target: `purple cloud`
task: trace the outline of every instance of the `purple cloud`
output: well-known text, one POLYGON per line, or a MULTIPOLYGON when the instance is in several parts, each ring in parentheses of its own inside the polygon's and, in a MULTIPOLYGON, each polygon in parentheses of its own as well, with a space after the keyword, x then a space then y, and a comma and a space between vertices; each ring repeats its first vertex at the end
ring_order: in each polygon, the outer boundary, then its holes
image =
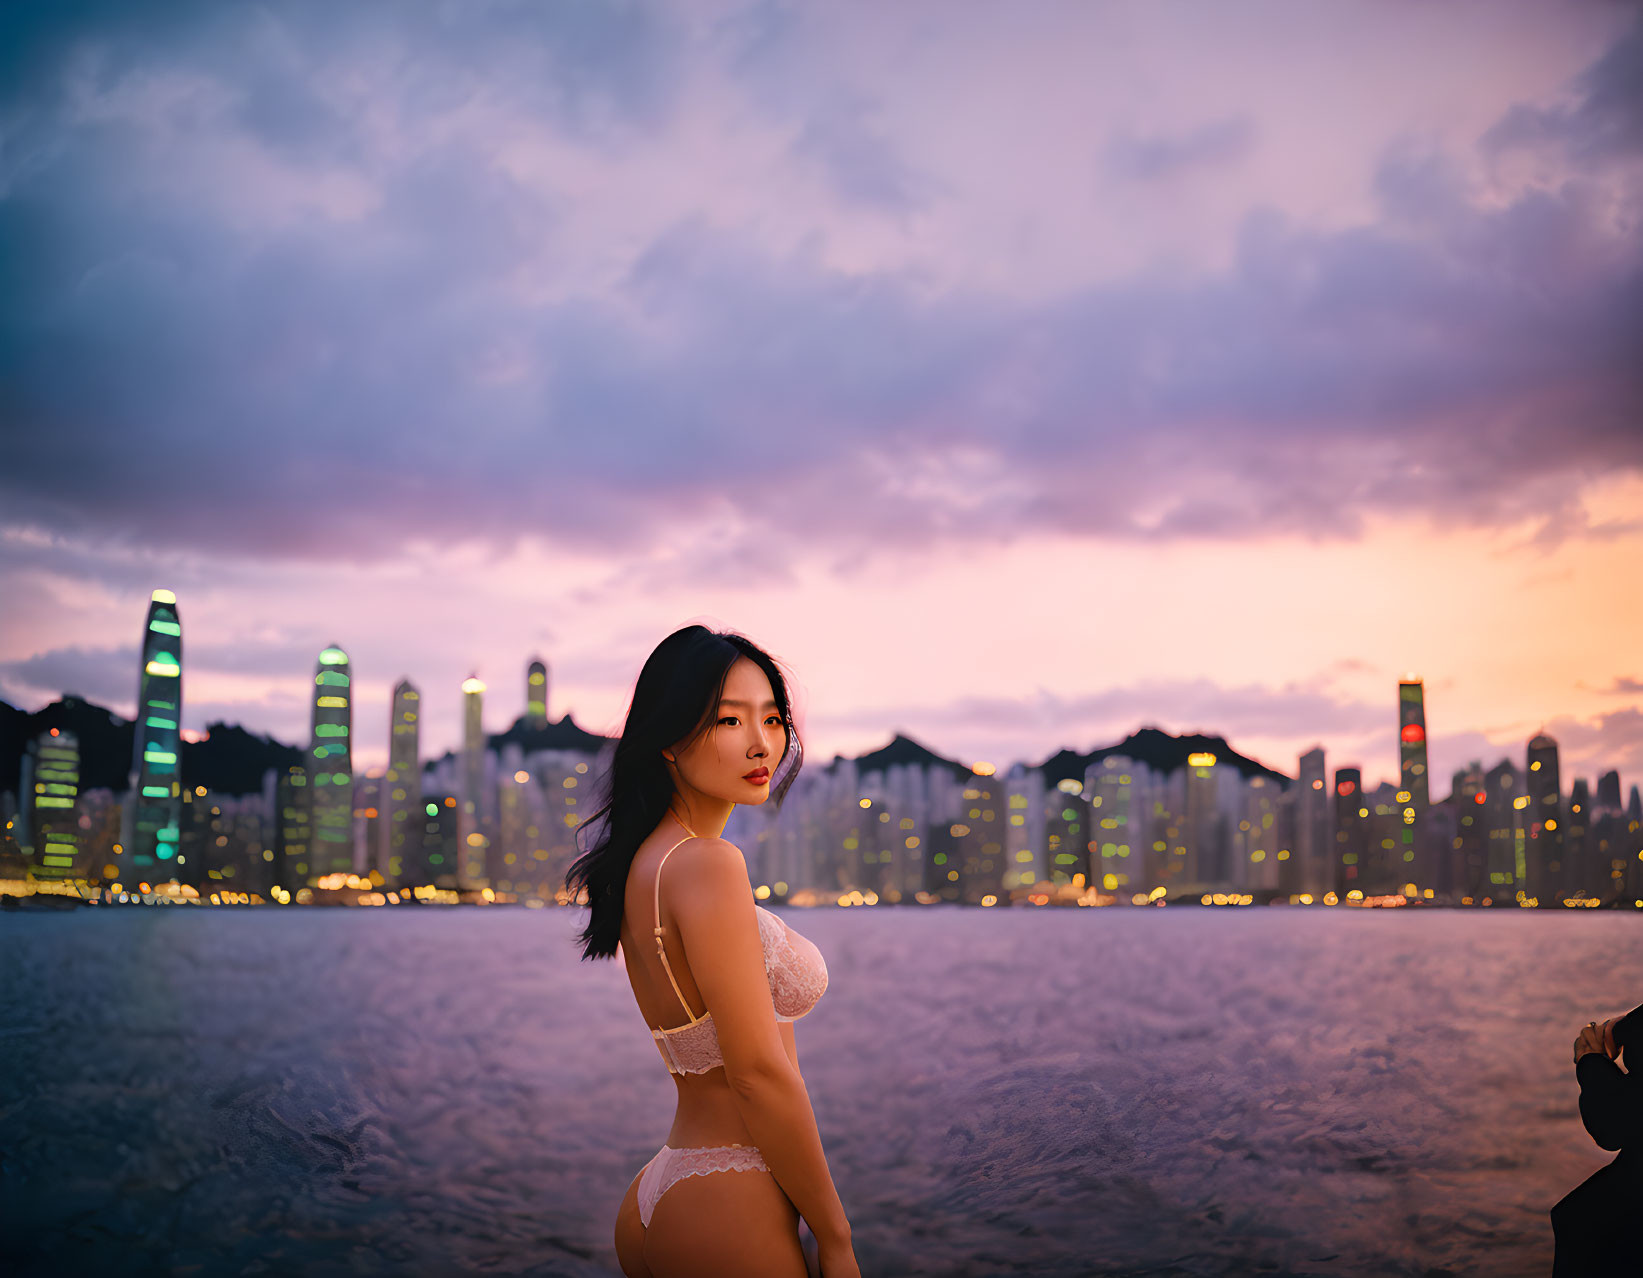
POLYGON ((135 645, 127 647, 92 649, 70 646, 40 653, 25 659, 0 662, 0 698, 24 708, 67 693, 107 707, 129 706, 136 700, 139 679, 137 650, 135 645))
POLYGON ((1104 169, 1115 177, 1145 182, 1174 178, 1185 174, 1209 170, 1238 161, 1250 153, 1255 140, 1255 127, 1248 118, 1242 116, 1215 121, 1180 135, 1137 137, 1127 134, 1114 137, 1104 152, 1104 169))
POLYGON ((1580 159, 1606 159, 1635 156, 1643 151, 1643 22, 1637 22, 1579 77, 1573 101, 1550 106, 1517 105, 1484 136, 1484 147, 1495 154, 1522 147, 1548 146, 1565 149, 1580 159))
MULTIPOLYGON (((1453 525, 1539 524, 1533 545, 1620 531, 1589 525, 1579 494, 1595 477, 1642 469, 1643 250, 1613 226, 1610 167, 1634 134, 1636 28, 1576 80, 1572 105, 1505 117, 1479 153, 1555 141, 1573 167, 1563 182, 1491 203, 1470 196, 1460 157, 1394 146, 1374 174, 1375 216, 1358 227, 1321 230, 1259 206, 1247 212, 1231 265, 1193 275, 1144 269, 1030 296, 899 269, 844 270, 814 242, 779 250, 702 211, 636 242, 612 241, 606 287, 540 287, 579 260, 568 232, 587 175, 561 156, 541 172, 451 129, 466 109, 498 123, 547 120, 569 150, 617 154, 663 132, 691 106, 682 44, 649 9, 573 6, 498 10, 473 23, 295 10, 272 28, 207 9, 152 39, 112 15, 28 37, 32 68, 4 101, 18 156, 0 194, 0 239, 12 246, 0 295, 0 406, 14 429, 0 490, 11 521, 152 546, 296 559, 397 556, 412 536, 509 541, 530 532, 573 546, 637 550, 725 510, 768 553, 819 541, 850 557, 887 542, 960 545, 1050 529, 1145 541, 1282 534, 1353 538, 1371 514, 1423 514, 1453 525), (404 79, 382 78, 378 42, 409 56, 404 79), (235 200, 236 182, 268 193, 255 209, 235 200)), ((875 111, 824 109, 810 90, 790 159, 824 171, 841 203, 903 213, 953 197, 875 111)), ((1238 114, 1187 133, 1137 130, 1114 145, 1109 162, 1139 182, 1237 161, 1254 147, 1255 124, 1238 114)), ((730 41, 743 51, 786 38, 758 23, 730 41)))

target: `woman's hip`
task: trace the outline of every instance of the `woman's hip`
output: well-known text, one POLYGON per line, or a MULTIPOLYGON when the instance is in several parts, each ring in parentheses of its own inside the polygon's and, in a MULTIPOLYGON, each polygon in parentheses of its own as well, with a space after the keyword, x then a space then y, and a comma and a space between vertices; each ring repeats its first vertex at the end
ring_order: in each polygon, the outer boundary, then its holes
POLYGON ((765 1275, 805 1278, 807 1268, 800 1241, 798 1213, 754 1146, 732 1145, 690 1149, 663 1147, 642 1172, 639 1185, 639 1208, 646 1225, 644 1247, 646 1260, 657 1275, 765 1275))

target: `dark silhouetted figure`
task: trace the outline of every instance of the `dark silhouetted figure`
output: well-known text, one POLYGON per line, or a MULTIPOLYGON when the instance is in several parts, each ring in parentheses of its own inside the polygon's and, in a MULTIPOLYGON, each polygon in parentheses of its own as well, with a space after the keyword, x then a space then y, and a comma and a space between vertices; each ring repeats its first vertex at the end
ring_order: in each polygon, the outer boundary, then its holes
POLYGON ((1588 1024, 1575 1043, 1575 1067, 1581 1089, 1579 1108, 1585 1128, 1602 1149, 1620 1151, 1619 1156, 1564 1197, 1550 1211, 1555 1241, 1554 1278, 1585 1278, 1598 1275, 1636 1275, 1643 1272, 1643 1235, 1635 1226, 1643 1200, 1643 1071, 1628 1068, 1643 1058, 1643 1010, 1642 1006, 1615 1021, 1588 1024), (1616 1062, 1625 1052, 1627 1069, 1616 1062))

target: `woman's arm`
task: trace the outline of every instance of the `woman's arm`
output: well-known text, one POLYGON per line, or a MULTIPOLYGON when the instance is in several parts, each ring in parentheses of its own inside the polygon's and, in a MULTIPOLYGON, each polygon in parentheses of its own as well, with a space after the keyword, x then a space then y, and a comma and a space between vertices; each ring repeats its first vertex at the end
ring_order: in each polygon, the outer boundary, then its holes
POLYGON ((799 1066, 795 1031, 792 1023, 779 1021, 778 1028, 785 1052, 795 1071, 800 1073, 799 1066))
POLYGON ((829 1171, 806 1086, 795 1068, 785 1062, 772 1070, 742 1073, 730 1080, 738 1111, 776 1179, 823 1246, 850 1240, 849 1224, 829 1171))
POLYGON ((792 1027, 776 1021, 750 882, 740 849, 721 839, 697 839, 688 846, 690 872, 675 886, 674 909, 692 974, 716 1026, 726 1077, 744 1123, 778 1183, 824 1247, 850 1240, 850 1227, 827 1164, 808 1092, 782 1032, 792 1027))

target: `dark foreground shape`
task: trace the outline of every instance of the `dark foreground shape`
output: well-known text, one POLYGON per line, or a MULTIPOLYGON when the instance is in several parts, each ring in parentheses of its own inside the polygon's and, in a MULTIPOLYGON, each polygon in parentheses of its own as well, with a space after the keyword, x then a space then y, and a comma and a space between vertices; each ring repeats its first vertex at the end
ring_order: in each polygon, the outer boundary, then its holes
MULTIPOLYGON (((1554 1278, 1597 1278, 1609 1275, 1633 1276, 1643 1271, 1643 1234, 1636 1225, 1638 1209, 1643 1205, 1643 1071, 1637 1068, 1624 1069, 1600 1052, 1587 1052, 1575 1065, 1581 1088, 1580 1111, 1584 1125, 1601 1148, 1620 1151, 1619 1156, 1564 1197, 1550 1211, 1555 1241, 1554 1278)), ((1643 1054, 1643 1006, 1627 1014, 1614 1027, 1614 1040, 1631 1068, 1643 1054)))

